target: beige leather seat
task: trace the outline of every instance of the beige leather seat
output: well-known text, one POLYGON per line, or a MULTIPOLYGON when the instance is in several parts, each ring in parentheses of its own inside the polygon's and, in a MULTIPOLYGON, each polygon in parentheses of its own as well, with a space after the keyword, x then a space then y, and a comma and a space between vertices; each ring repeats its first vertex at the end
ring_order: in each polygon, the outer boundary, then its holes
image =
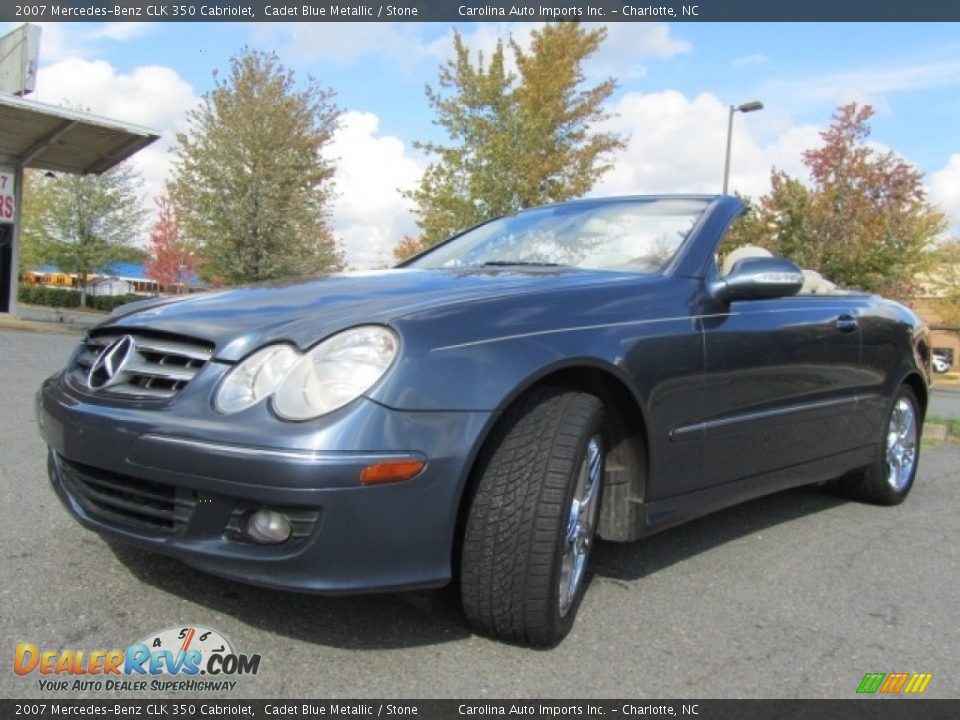
POLYGON ((723 262, 720 274, 724 276, 730 273, 736 263, 742 259, 756 257, 773 257, 772 253, 766 249, 758 246, 750 245, 745 245, 735 249, 727 255, 723 262))
POLYGON ((835 283, 825 279, 820 273, 811 270, 803 269, 804 279, 804 284, 799 292, 802 294, 828 294, 836 292, 837 287, 835 283))

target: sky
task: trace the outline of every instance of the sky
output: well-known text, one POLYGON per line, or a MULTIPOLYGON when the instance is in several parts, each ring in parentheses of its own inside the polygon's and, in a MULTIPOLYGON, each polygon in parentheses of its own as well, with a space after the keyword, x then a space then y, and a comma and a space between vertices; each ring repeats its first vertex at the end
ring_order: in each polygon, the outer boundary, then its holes
MULTIPOLYGON (((613 76, 620 84, 608 103, 608 128, 629 136, 628 146, 614 157, 614 167, 592 191, 592 195, 721 191, 728 105, 760 99, 765 110, 735 116, 730 190, 753 196, 768 191, 771 166, 805 179, 802 152, 819 144, 819 134, 839 105, 853 100, 875 106, 871 142, 897 153, 923 172, 930 199, 947 212, 953 233, 960 235, 960 27, 956 24, 895 23, 707 24, 610 23, 606 41, 585 66, 588 84, 613 76)), ((436 84, 440 64, 452 54, 452 33, 456 26, 472 49, 489 53, 499 39, 513 38, 525 46, 535 23, 127 23, 42 23, 40 68, 34 100, 84 107, 95 113, 155 128, 163 138, 131 161, 142 175, 145 205, 163 189, 176 132, 185 130, 187 113, 213 85, 213 72, 227 72, 230 57, 245 47, 276 51, 282 63, 304 78, 308 74, 336 92, 336 103, 345 112, 328 154, 337 161, 337 199, 332 209, 332 226, 352 268, 361 269, 391 264, 391 248, 405 233, 416 234, 415 215, 399 191, 415 187, 429 160, 413 147, 414 140, 443 141, 423 91, 426 84, 436 84)))

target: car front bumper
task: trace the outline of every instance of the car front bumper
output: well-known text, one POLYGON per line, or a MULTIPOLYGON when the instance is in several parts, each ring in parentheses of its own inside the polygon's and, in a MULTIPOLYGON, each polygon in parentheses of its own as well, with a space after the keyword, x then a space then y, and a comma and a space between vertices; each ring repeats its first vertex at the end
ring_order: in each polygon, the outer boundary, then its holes
POLYGON ((415 589, 442 586, 451 578, 451 555, 459 503, 473 448, 489 418, 488 412, 402 412, 362 398, 328 418, 311 423, 281 423, 261 407, 242 417, 216 417, 201 386, 166 409, 108 405, 73 390, 59 375, 46 381, 37 395, 37 423, 49 449, 48 470, 53 487, 70 513, 85 526, 107 536, 174 557, 210 573, 258 585, 321 593, 341 593, 415 589), (239 532, 250 512, 263 507, 287 513, 295 532, 291 540, 275 545, 254 545, 239 532), (371 464, 396 459, 426 460, 424 471, 408 481, 380 485, 361 486, 360 471, 371 464))

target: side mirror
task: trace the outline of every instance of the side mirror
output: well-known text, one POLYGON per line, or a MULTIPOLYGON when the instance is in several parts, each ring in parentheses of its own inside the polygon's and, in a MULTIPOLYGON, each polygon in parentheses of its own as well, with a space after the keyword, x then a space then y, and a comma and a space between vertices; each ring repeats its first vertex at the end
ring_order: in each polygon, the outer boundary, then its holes
POLYGON ((795 295, 804 285, 804 275, 796 265, 788 260, 774 257, 752 257, 739 260, 726 276, 716 278, 708 283, 708 290, 712 299, 725 304, 738 300, 767 299, 795 295))

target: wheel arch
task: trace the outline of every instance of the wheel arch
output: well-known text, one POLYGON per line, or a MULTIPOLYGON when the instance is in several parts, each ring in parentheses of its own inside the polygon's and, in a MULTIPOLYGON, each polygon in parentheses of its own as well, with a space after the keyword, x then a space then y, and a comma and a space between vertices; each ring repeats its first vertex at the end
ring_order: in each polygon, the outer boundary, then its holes
POLYGON ((929 399, 929 389, 927 384, 919 373, 913 372, 905 376, 899 384, 908 386, 915 394, 920 405, 920 412, 921 420, 926 417, 926 412, 929 399))
POLYGON ((596 395, 603 402, 612 436, 612 446, 609 452, 597 533, 605 540, 624 541, 636 539, 642 532, 642 505, 649 468, 649 449, 648 425, 642 400, 622 372, 614 366, 589 358, 582 358, 541 369, 515 388, 497 407, 472 450, 458 504, 452 554, 455 574, 459 574, 461 547, 466 521, 478 482, 477 466, 484 448, 506 412, 533 388, 542 385, 552 385, 596 395))

